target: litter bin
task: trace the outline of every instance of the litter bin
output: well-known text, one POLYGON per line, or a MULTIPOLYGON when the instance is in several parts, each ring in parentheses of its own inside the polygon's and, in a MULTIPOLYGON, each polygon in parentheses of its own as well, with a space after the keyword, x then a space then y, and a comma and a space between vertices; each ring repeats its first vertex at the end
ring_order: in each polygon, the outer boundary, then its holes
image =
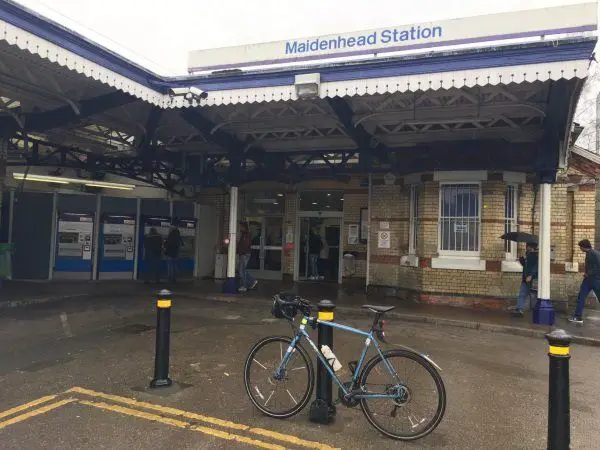
POLYGON ((11 244, 4 243, 0 243, 0 280, 6 279, 10 279, 12 276, 12 267, 11 263, 12 259, 12 248, 11 244))
POLYGON ((348 252, 343 255, 344 269, 343 273, 345 278, 353 277, 356 273, 356 258, 354 254, 348 252))

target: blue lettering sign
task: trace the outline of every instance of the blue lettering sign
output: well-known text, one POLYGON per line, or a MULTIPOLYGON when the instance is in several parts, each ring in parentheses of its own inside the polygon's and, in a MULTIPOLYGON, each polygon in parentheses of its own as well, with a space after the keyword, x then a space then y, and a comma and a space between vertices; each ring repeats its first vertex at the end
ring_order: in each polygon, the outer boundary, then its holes
MULTIPOLYGON (((289 41, 285 43, 285 54, 288 55, 349 49, 355 47, 375 47, 382 44, 405 43, 409 41, 417 41, 427 39, 438 39, 442 37, 443 31, 441 26, 426 27, 416 26, 411 26, 410 28, 402 29, 385 29, 378 35, 377 31, 368 34, 364 34, 356 36, 345 36, 339 35, 335 37, 327 39, 319 38, 310 39, 303 41, 289 41)), ((372 49, 375 53, 376 48, 372 49)))

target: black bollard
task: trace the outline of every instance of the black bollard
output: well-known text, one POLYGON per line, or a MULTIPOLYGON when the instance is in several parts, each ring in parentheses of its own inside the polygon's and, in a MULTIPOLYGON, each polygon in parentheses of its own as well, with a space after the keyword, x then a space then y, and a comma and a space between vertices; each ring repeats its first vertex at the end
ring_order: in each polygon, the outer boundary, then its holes
MULTIPOLYGON (((336 411, 335 405, 333 405, 332 388, 332 378, 319 358, 317 361, 317 376, 316 397, 310 407, 309 417, 310 421, 322 424, 328 424, 333 421, 336 411)), ((318 347, 320 351, 323 345, 327 345, 333 351, 333 327, 320 324, 318 326, 318 347)), ((318 319, 321 321, 333 321, 335 305, 330 300, 322 300, 318 305, 318 319)))
POLYGON ((569 372, 569 349, 571 338, 564 330, 557 329, 546 335, 549 345, 549 394, 548 417, 548 441, 547 446, 548 450, 568 450, 570 447, 570 415, 569 372))
POLYGON ((170 330, 171 308, 171 292, 163 288, 158 295, 157 308, 156 343, 155 364, 154 377, 150 384, 151 388, 167 387, 172 385, 172 381, 169 377, 170 330))

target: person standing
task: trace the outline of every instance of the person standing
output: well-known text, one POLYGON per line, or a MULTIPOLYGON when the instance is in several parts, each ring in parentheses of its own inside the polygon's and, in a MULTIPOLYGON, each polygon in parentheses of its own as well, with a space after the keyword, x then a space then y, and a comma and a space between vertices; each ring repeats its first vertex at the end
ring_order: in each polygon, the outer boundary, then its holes
POLYGON ((165 254, 167 257, 168 277, 169 283, 176 283, 177 263, 178 258, 180 249, 183 243, 178 227, 172 226, 165 242, 165 254))
POLYGON ((252 250, 251 249, 251 237, 247 223, 240 223, 240 237, 236 248, 238 256, 238 270, 240 278, 240 286, 238 290, 240 292, 245 292, 249 289, 255 289, 258 284, 258 280, 254 279, 247 269, 250 259, 252 250))
POLYGON ((326 237, 326 230, 324 227, 323 232, 323 236, 321 237, 322 245, 319 257, 319 263, 320 271, 319 280, 329 279, 330 275, 329 252, 329 246, 326 237))
POLYGON ((593 290, 599 300, 600 298, 600 252, 597 250, 592 248, 591 242, 587 239, 582 239, 579 243, 580 250, 586 253, 585 262, 584 278, 581 284, 577 302, 576 310, 573 315, 569 320, 570 322, 578 324, 583 324, 583 311, 585 307, 585 303, 589 293, 593 290))
POLYGON ((522 276, 522 280, 516 306, 512 312, 515 316, 523 316, 523 312, 526 302, 530 297, 532 284, 534 280, 537 280, 538 274, 538 260, 539 262, 537 245, 533 243, 526 243, 526 253, 525 257, 521 257, 520 261, 523 267, 522 276))
POLYGON ((149 283, 153 281, 158 284, 160 281, 160 277, 163 243, 163 239, 154 227, 150 229, 148 234, 144 240, 144 258, 146 266, 146 278, 145 283, 149 283))
POLYGON ((321 237, 315 229, 311 229, 309 236, 309 255, 310 273, 309 280, 319 280, 319 268, 318 266, 319 258, 323 245, 321 237))

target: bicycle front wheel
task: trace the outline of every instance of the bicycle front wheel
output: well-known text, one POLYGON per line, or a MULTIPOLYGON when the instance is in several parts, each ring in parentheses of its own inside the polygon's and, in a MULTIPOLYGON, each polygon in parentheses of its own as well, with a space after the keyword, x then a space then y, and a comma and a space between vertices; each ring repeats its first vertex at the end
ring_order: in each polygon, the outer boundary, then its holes
POLYGON ((362 410, 369 422, 384 435, 397 440, 410 441, 419 439, 429 434, 438 426, 444 415, 446 404, 446 393, 442 378, 434 366, 426 359, 412 351, 396 349, 384 352, 383 357, 377 355, 368 362, 361 374, 359 385, 363 392, 370 394, 382 394, 394 397, 364 397, 360 402, 362 410))
POLYGON ((310 400, 314 386, 314 371, 312 363, 305 349, 297 343, 288 361, 279 377, 274 376, 292 342, 291 338, 274 336, 266 338, 258 342, 251 350, 245 364, 244 377, 246 391, 255 407, 268 416, 275 418, 288 418, 300 412, 310 400))

